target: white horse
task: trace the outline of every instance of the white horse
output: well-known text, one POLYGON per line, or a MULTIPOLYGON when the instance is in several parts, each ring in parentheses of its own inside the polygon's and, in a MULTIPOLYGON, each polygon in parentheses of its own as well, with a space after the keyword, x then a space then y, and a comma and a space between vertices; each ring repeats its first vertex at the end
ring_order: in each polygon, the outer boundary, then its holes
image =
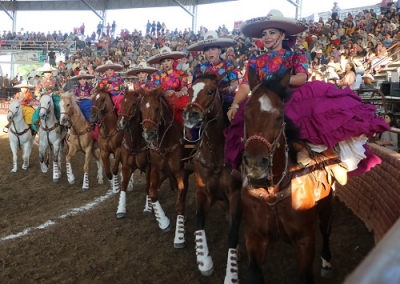
POLYGON ((54 102, 53 104, 52 94, 42 94, 40 101, 40 110, 39 115, 40 119, 39 138, 39 159, 42 173, 47 173, 48 169, 48 166, 45 161, 45 156, 47 157, 46 153, 49 149, 53 148, 53 182, 58 182, 61 176, 61 143, 62 139, 61 128, 56 118, 55 113, 54 102))
POLYGON ((97 173, 98 184, 103 184, 103 168, 100 156, 100 151, 96 142, 93 138, 93 132, 90 128, 90 124, 86 119, 76 101, 74 93, 69 92, 62 94, 60 104, 60 124, 69 128, 68 135, 66 140, 68 145, 69 150, 66 156, 66 169, 68 181, 71 185, 75 182, 75 178, 70 161, 77 151, 81 151, 85 153, 85 159, 83 171, 84 175, 82 188, 83 192, 89 189, 89 162, 92 155, 96 160, 98 170, 97 173))
POLYGON ((13 99, 9 106, 9 110, 7 115, 7 119, 10 123, 8 134, 11 148, 13 156, 13 167, 11 172, 17 172, 17 165, 18 155, 17 157, 18 147, 23 149, 23 162, 22 169, 25 170, 29 167, 29 160, 32 148, 34 137, 32 134, 31 128, 29 126, 24 120, 22 111, 22 107, 18 99, 13 99))

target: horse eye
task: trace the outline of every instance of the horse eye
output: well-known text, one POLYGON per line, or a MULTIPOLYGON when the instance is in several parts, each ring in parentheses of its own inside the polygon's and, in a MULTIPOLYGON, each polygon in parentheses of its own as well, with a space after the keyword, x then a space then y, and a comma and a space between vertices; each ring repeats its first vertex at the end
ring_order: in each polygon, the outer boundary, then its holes
POLYGON ((207 95, 211 95, 214 94, 214 90, 209 90, 207 93, 207 95))
POLYGON ((67 107, 71 106, 69 105, 71 104, 67 104, 67 107))
POLYGON ((157 113, 161 112, 160 111, 160 108, 156 108, 155 111, 157 113))

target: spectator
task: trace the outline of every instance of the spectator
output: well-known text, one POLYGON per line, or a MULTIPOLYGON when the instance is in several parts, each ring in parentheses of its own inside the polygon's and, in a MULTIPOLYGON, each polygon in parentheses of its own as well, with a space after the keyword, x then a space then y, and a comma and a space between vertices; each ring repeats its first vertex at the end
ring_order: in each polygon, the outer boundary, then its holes
POLYGON ((340 80, 336 83, 343 89, 349 87, 353 90, 354 89, 353 86, 356 80, 356 77, 354 65, 352 63, 348 62, 346 65, 345 70, 345 74, 342 80, 340 80))
MULTIPOLYGON (((387 131, 380 133, 380 139, 374 142, 376 143, 376 144, 392 150, 396 152, 398 151, 398 134, 393 132, 387 131)), ((393 113, 386 113, 384 117, 386 123, 387 123, 392 127, 398 128, 397 121, 396 123, 396 118, 393 113)))
POLYGON ((393 40, 391 37, 392 36, 388 33, 387 33, 384 40, 382 42, 383 46, 387 49, 389 49, 392 45, 394 41, 393 40))
POLYGON ((334 2, 334 5, 332 9, 331 10, 332 12, 331 17, 332 19, 336 19, 336 16, 337 18, 339 11, 340 13, 340 7, 338 6, 338 2, 334 2))
POLYGON ((372 82, 374 79, 374 77, 370 74, 365 74, 361 77, 363 78, 363 82, 360 86, 361 89, 375 89, 375 87, 372 82))
POLYGON ((115 36, 115 33, 117 25, 116 24, 114 20, 111 26, 111 35, 114 36, 115 36))
POLYGON ((102 33, 103 27, 103 25, 101 21, 100 20, 97 26, 97 31, 98 39, 100 39, 102 33))
POLYGON ((51 49, 49 53, 48 52, 48 57, 49 63, 52 67, 56 67, 56 53, 51 49))

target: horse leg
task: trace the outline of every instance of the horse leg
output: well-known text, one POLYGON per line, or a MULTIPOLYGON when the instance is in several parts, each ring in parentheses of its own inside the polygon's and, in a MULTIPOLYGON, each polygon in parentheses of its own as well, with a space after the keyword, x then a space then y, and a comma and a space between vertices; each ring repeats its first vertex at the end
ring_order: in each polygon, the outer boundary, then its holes
POLYGON ((107 179, 109 180, 111 188, 112 190, 112 176, 110 166, 110 154, 109 152, 100 150, 101 159, 103 163, 103 165, 107 179))
POLYGON ((122 177, 121 188, 119 202, 116 215, 118 219, 123 218, 126 216, 126 191, 128 186, 129 178, 132 174, 132 168, 125 164, 123 164, 121 169, 122 177))
POLYGON ((245 234, 246 246, 249 259, 249 264, 247 273, 248 275, 248 282, 256 284, 264 284, 264 277, 262 269, 262 265, 265 261, 267 249, 269 245, 270 241, 264 237, 261 233, 253 231, 251 232, 246 232, 245 234))
MULTIPOLYGON (((211 206, 211 199, 206 192, 204 187, 202 188, 197 188, 195 193, 196 209, 196 220, 195 243, 197 264, 199 270, 203 276, 210 276, 214 270, 212 257, 209 254, 208 246, 207 241, 206 234, 204 229, 205 225, 205 217, 209 210, 211 206)), ((195 172, 196 180, 202 180, 195 172)))
POLYGON ((100 157, 100 149, 94 149, 94 147, 92 147, 92 156, 95 158, 97 166, 97 176, 98 184, 103 184, 103 163, 100 157))
POLYGON ((47 147, 43 146, 43 144, 41 143, 39 143, 39 160, 42 174, 43 173, 47 173, 48 169, 48 156, 47 147), (45 159, 45 155, 46 157, 46 162, 45 159))
POLYGON ((158 189, 160 185, 160 174, 158 170, 159 169, 152 169, 151 172, 151 177, 149 193, 150 193, 150 197, 152 201, 152 207, 159 227, 162 231, 167 232, 170 230, 170 221, 168 217, 166 217, 165 213, 161 206, 161 205, 158 200, 158 189))
POLYGON ((150 165, 147 165, 146 170, 146 196, 145 207, 143 211, 144 216, 145 215, 149 215, 152 214, 153 210, 152 206, 152 202, 149 194, 150 180, 150 165))
POLYGON ((118 193, 120 190, 120 185, 118 175, 120 159, 120 154, 118 153, 114 155, 116 156, 116 158, 114 162, 114 164, 112 170, 112 189, 113 193, 118 193))
POLYGON ((134 178, 133 171, 130 177, 127 189, 127 191, 133 191, 134 185, 134 178))
POLYGON ((89 167, 91 156, 91 150, 87 149, 86 148, 85 155, 85 159, 84 166, 83 171, 84 169, 84 174, 83 181, 82 190, 85 191, 89 190, 89 167))
POLYGON ((66 169, 67 177, 69 184, 74 184, 75 180, 75 177, 73 173, 71 163, 70 164, 71 159, 76 153, 76 147, 72 145, 69 148, 69 150, 66 156, 66 169))
POLYGON ((320 200, 317 206, 320 207, 319 210, 320 225, 319 228, 322 235, 322 246, 321 257, 322 263, 321 272, 321 276, 328 278, 332 276, 332 266, 330 262, 331 260, 331 255, 329 239, 330 239, 332 216, 332 202, 330 194, 326 199, 320 200))
POLYGON ((61 174, 59 165, 60 159, 60 143, 54 143, 53 146, 53 182, 58 182, 60 178, 61 174))
MULTIPOLYGON (((314 227, 310 226, 309 228, 301 228, 307 233, 298 239, 295 240, 294 243, 296 250, 300 274, 299 283, 315 283, 312 268, 314 259, 315 251, 315 238, 314 227)), ((312 215, 307 217, 312 218, 312 215)))
POLYGON ((177 214, 176 227, 174 241, 174 248, 185 248, 185 202, 187 193, 188 183, 188 179, 189 175, 184 171, 179 175, 177 176, 178 198, 177 196, 176 209, 177 214))
POLYGON ((13 173, 17 172, 17 166, 18 154, 17 141, 12 141, 10 138, 10 147, 12 152, 13 158, 13 166, 11 170, 12 174, 13 173))
POLYGON ((28 169, 29 167, 29 162, 32 149, 33 145, 33 140, 34 138, 31 134, 30 137, 28 135, 28 139, 24 145, 23 163, 22 168, 24 170, 28 169))

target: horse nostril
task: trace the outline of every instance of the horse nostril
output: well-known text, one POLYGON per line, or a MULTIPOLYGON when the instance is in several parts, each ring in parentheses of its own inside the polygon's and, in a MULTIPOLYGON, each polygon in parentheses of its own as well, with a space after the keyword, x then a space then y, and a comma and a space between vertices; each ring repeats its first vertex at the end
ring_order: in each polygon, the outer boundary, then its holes
POLYGON ((190 112, 189 114, 189 118, 192 119, 199 119, 200 117, 200 113, 196 112, 190 112))
POLYGON ((261 157, 259 160, 259 165, 263 168, 267 168, 269 164, 269 159, 264 157, 261 157))

